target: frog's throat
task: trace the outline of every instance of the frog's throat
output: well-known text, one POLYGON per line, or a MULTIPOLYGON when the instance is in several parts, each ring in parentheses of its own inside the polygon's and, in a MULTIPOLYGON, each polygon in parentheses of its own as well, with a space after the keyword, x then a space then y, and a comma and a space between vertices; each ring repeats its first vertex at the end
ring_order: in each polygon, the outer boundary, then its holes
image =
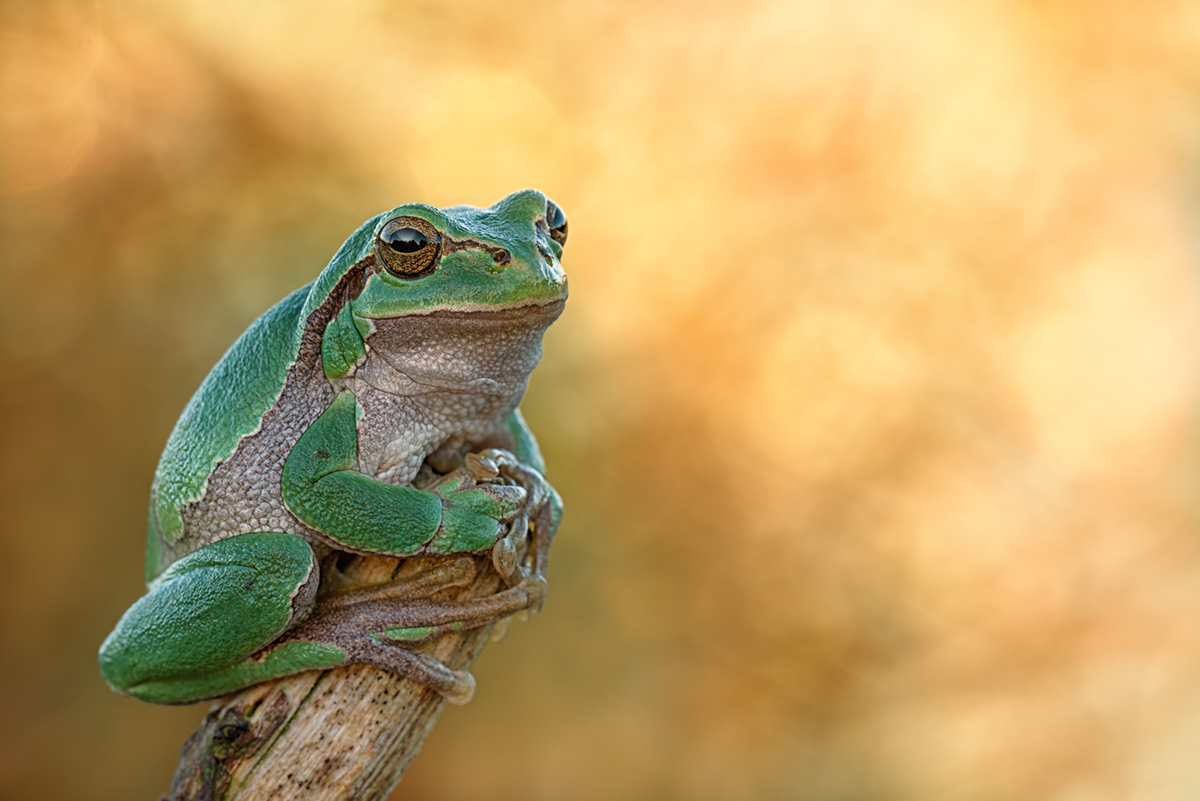
POLYGON ((540 359, 542 337, 546 329, 562 312, 565 300, 548 303, 495 308, 478 311, 442 310, 374 320, 374 329, 367 338, 368 357, 357 373, 358 378, 389 394, 411 396, 439 392, 517 398, 523 394, 530 374, 540 359))

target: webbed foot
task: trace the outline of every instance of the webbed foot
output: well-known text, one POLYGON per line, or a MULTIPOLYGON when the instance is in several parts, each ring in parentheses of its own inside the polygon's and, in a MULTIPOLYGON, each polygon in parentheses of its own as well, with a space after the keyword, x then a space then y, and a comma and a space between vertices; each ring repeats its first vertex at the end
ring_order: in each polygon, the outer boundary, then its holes
MULTIPOLYGON (((543 596, 550 541, 553 533, 551 501, 554 491, 541 473, 522 462, 509 451, 494 448, 467 455, 464 460, 466 469, 481 483, 508 481, 525 490, 525 495, 510 523, 506 534, 498 540, 492 551, 493 564, 509 586, 515 586, 531 578, 537 578, 543 585, 543 596), (531 533, 532 537, 531 547, 525 551, 531 533)), ((540 611, 541 603, 540 599, 532 611, 540 611)))
POLYGON ((541 605, 545 595, 545 580, 532 575, 516 585, 486 597, 435 601, 428 597, 441 590, 469 585, 476 577, 475 561, 468 556, 428 563, 418 563, 418 569, 387 584, 343 587, 318 598, 310 616, 284 635, 284 640, 301 640, 333 645, 347 652, 346 662, 364 662, 411 678, 443 694, 451 703, 467 703, 474 691, 474 680, 468 672, 453 670, 433 657, 413 649, 447 634, 485 626, 541 605))

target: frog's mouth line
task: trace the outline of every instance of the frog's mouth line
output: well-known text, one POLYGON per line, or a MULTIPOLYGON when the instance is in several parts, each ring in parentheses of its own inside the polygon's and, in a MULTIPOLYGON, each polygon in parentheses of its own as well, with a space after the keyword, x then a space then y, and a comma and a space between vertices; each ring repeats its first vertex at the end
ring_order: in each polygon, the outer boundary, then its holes
POLYGON ((485 307, 448 310, 442 309, 412 311, 392 317, 370 318, 380 320, 394 320, 409 317, 419 317, 428 319, 474 321, 517 321, 532 317, 548 317, 547 325, 562 313, 567 299, 563 297, 545 303, 529 303, 508 307, 485 307))

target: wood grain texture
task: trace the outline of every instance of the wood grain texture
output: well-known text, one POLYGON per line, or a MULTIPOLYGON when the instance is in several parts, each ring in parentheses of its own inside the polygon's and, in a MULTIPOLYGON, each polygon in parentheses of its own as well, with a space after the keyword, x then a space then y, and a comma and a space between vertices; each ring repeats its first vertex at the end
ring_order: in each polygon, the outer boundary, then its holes
MULTIPOLYGON (((314 671, 258 685, 218 700, 184 747, 168 798, 172 801, 248 801, 301 798, 313 801, 377 801, 386 799, 420 749, 446 703, 441 695, 415 682, 368 665, 353 665, 326 671, 314 671)), ((453 669, 467 669, 485 645, 494 626, 445 636, 432 645, 431 653, 453 669)), ((356 581, 380 584, 401 572, 419 569, 426 560, 357 556, 344 571, 356 581)), ((476 579, 465 589, 448 590, 436 597, 483 597, 498 591, 502 582, 487 558, 478 558, 476 579)))

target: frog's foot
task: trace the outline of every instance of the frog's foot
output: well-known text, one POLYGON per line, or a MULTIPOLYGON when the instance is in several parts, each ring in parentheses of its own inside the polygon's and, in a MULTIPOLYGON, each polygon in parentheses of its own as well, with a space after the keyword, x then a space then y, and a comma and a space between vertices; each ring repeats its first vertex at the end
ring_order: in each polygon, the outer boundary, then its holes
POLYGON ((299 640, 336 646, 348 654, 347 663, 364 662, 409 677, 443 694, 451 703, 465 703, 473 693, 474 680, 465 671, 454 671, 430 656, 414 651, 414 647, 434 640, 446 634, 484 626, 540 605, 545 595, 545 581, 531 576, 517 585, 487 597, 442 601, 424 599, 408 600, 399 606, 393 585, 357 590, 351 600, 344 594, 335 595, 329 604, 320 598, 311 616, 284 635, 284 641, 299 640))
MULTIPOLYGON (((498 540, 492 551, 493 562, 497 570, 511 588, 533 575, 544 580, 553 530, 550 499, 553 491, 544 477, 536 470, 523 463, 511 452, 500 449, 488 449, 475 454, 468 454, 465 460, 465 468, 481 482, 505 479, 525 489, 525 497, 509 525, 508 533, 498 540), (533 542, 527 553, 523 550, 532 531, 533 542)), ((533 611, 540 610, 540 604, 533 611)))
POLYGON ((435 658, 426 654, 418 653, 388 641, 371 631, 360 631, 353 634, 348 632, 337 636, 337 645, 347 652, 349 662, 366 663, 409 678, 438 692, 452 704, 461 705, 470 701, 475 691, 475 679, 468 671, 453 670, 435 658))

